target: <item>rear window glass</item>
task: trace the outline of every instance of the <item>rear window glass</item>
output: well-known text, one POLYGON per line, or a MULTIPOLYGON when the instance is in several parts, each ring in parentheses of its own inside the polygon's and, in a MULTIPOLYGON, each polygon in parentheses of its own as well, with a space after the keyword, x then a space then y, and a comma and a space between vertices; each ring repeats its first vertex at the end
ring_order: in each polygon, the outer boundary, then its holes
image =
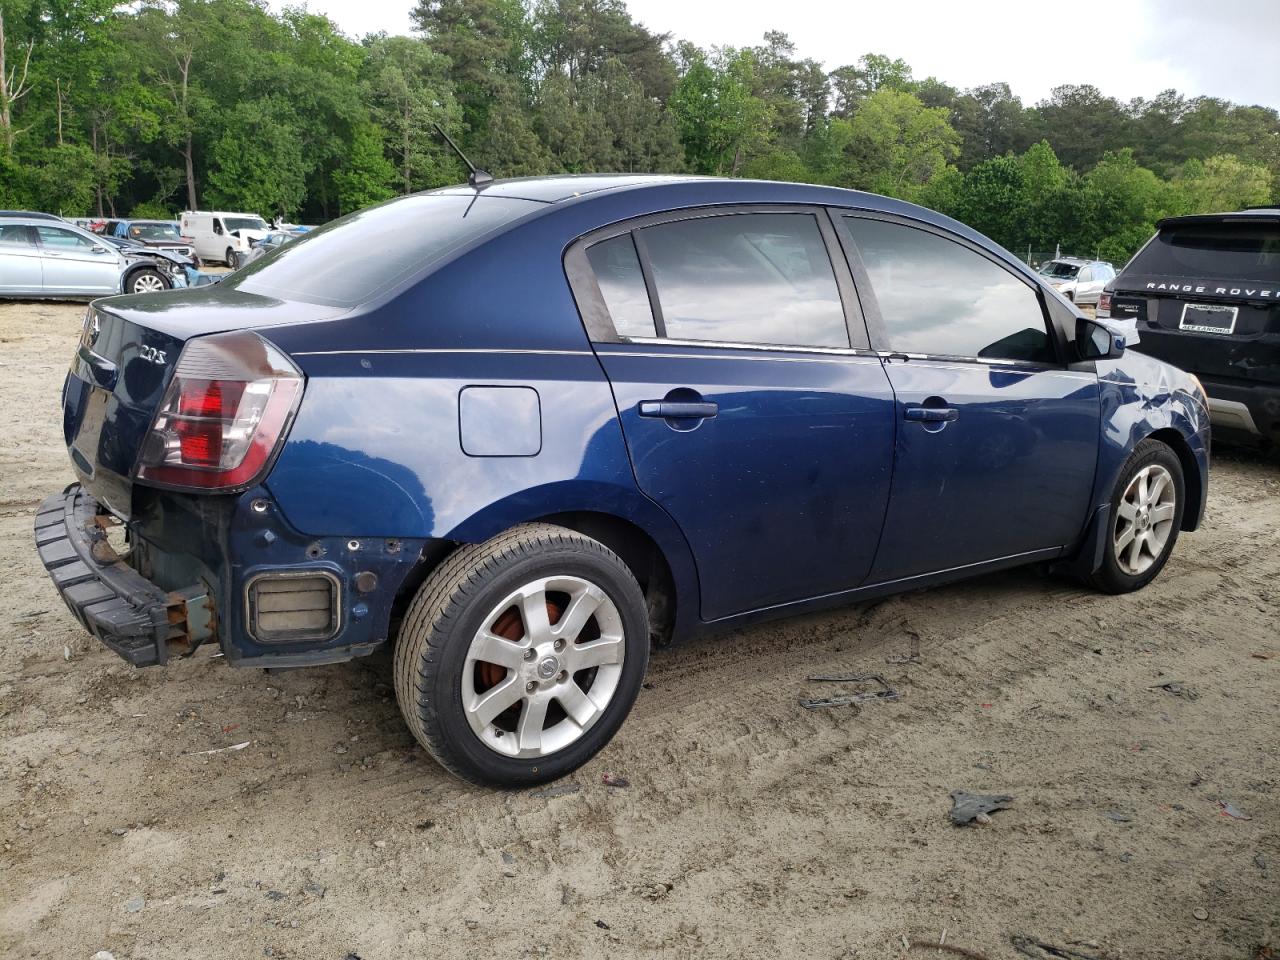
POLYGON ((375 298, 459 247, 543 205, 532 201, 497 197, 428 194, 410 196, 351 214, 306 234, 230 276, 222 285, 258 295, 350 308, 375 298))
POLYGON ((1152 275, 1191 276, 1196 278, 1270 282, 1280 281, 1280 227, 1273 225, 1215 226, 1164 229, 1137 255, 1126 269, 1131 272, 1152 275))

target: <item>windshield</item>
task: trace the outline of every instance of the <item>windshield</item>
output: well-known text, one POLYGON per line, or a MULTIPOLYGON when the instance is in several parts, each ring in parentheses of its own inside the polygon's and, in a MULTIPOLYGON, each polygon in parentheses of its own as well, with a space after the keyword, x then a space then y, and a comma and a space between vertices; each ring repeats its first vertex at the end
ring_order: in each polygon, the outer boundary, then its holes
POLYGON ((145 240, 181 240, 180 234, 176 224, 168 223, 136 223, 129 226, 128 233, 130 238, 145 240))
POLYGON ((358 211, 281 245, 271 256, 256 261, 223 282, 222 286, 266 296, 350 308, 377 297, 465 244, 540 207, 541 203, 511 198, 464 195, 417 194, 358 211))
POLYGON ((267 225, 264 220, 259 217, 226 217, 224 220, 225 229, 229 232, 237 230, 259 230, 263 231, 267 230, 267 225))
POLYGON ((1269 283, 1280 282, 1280 225, 1268 224, 1219 225, 1164 228, 1131 262, 1125 271, 1153 275, 1176 275, 1269 283))
POLYGON ((1039 271, 1041 275, 1055 279, 1070 279, 1075 277, 1078 273, 1080 269, 1080 265, 1057 261, 1050 261, 1042 266, 1039 271))

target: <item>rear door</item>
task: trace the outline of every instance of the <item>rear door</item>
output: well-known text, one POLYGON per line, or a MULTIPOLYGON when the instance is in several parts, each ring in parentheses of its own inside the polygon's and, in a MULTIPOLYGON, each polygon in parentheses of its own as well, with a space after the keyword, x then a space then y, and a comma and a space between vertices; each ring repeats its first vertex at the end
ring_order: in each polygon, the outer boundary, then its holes
POLYGON ((105 243, 68 228, 53 226, 35 226, 35 230, 40 249, 43 280, 43 292, 47 295, 100 295, 120 292, 121 257, 105 243))
POLYGON ((1036 286, 962 238, 912 222, 886 216, 850 215, 840 219, 873 342, 886 356, 886 370, 896 394, 898 429, 892 493, 872 581, 885 582, 991 561, 1055 550, 1076 541, 1088 516, 1099 443, 1100 413, 1099 389, 1095 372, 1069 369, 1060 359, 1066 344, 1050 324, 1036 286))
POLYGON ((697 562, 703 619, 708 620, 857 587, 870 571, 887 503, 894 426, 892 393, 881 363, 869 347, 845 263, 831 255, 835 242, 833 227, 822 208, 768 207, 687 211, 613 227, 572 247, 565 262, 600 360, 611 382, 639 488, 673 515, 687 537, 697 562))
POLYGON ((42 276, 40 252, 35 242, 33 228, 20 224, 0 224, 0 293, 7 295, 39 295, 42 291, 42 276))

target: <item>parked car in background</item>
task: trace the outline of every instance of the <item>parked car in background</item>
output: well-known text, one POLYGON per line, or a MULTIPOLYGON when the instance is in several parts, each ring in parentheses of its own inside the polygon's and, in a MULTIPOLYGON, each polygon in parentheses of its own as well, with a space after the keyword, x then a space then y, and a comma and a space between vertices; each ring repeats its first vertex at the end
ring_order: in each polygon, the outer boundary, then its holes
POLYGON ((188 285, 181 267, 162 265, 153 254, 137 255, 118 248, 107 240, 66 222, 30 217, 0 217, 0 296, 15 297, 82 298, 122 293, 148 293, 188 285))
POLYGON ((53 214, 32 211, 10 210, 0 210, 0 218, 15 217, 34 219, 62 221, 64 219, 53 214))
POLYGON ((1174 217, 1159 221, 1157 232, 1109 285, 1099 306, 1099 314, 1135 323, 1144 352, 1193 372, 1204 382, 1214 425, 1230 433, 1280 443, 1280 209, 1262 208, 1230 213, 1174 217))
POLYGON ((1105 286, 1116 274, 1113 266, 1109 262, 1066 257, 1052 260, 1041 265, 1039 272, 1059 292, 1069 300, 1080 305, 1096 305, 1105 286))
POLYGON ((197 259, 204 262, 221 262, 234 269, 239 265, 239 259, 251 250, 251 240, 262 239, 270 229, 261 217, 253 214, 221 212, 196 212, 186 211, 180 215, 180 230, 182 236, 191 240, 197 259))
POLYGON ((283 230, 273 230, 259 240, 251 241, 251 251, 240 258, 239 265, 243 266, 255 261, 288 242, 298 238, 301 234, 283 230))
POLYGON ((189 259, 194 259, 195 251, 191 239, 180 234, 177 222, 156 220, 111 220, 106 223, 104 235, 125 238, 155 249, 168 251, 189 259))
POLYGON ((159 277, 153 277, 140 275, 133 278, 132 285, 122 292, 131 293, 155 292, 160 289, 170 289, 184 284, 174 278, 185 277, 187 286, 195 286, 195 276, 201 276, 193 258, 168 250, 152 247, 127 237, 116 237, 104 235, 102 239, 121 251, 124 256, 134 262, 146 261, 154 264, 159 277))
POLYGON ((640 691, 651 645, 1033 563, 1054 563, 1113 594, 1142 588, 1162 570, 1180 533, 1200 525, 1208 479, 1208 411, 1195 378, 1127 348, 1110 322, 1087 319, 1016 258, 960 223, 905 202, 834 188, 740 180, 617 176, 536 178, 439 189, 359 211, 290 243, 208 289, 94 303, 64 386, 64 435, 78 483, 48 498, 34 519, 39 556, 73 614, 113 650, 140 667, 214 641, 238 667, 293 667, 358 658, 392 642, 397 697, 413 736, 448 769, 480 783, 514 786, 556 779, 588 760, 615 734, 640 691), (124 523, 131 550, 122 558, 107 544, 103 524, 124 523))

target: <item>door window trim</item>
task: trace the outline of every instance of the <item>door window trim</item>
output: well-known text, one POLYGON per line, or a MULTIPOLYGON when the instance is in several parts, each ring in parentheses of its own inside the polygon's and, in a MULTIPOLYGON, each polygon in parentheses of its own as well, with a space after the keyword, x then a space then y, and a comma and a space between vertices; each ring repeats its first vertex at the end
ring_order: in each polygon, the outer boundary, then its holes
POLYGON ((986 260, 1026 286, 1035 296, 1055 357, 1054 361, 1046 362, 947 354, 911 353, 893 349, 889 342, 888 331, 872 283, 852 234, 842 222, 837 224, 836 232, 850 267, 862 306, 872 344, 879 356, 886 358, 914 360, 933 360, 1038 370, 1063 370, 1071 365, 1068 339, 1048 308, 1043 289, 1039 284, 1020 274, 979 245, 959 235, 925 222, 884 212, 852 208, 829 208, 833 220, 859 219, 876 220, 921 231, 955 243, 986 260))
POLYGON ((600 344, 646 344, 826 354, 841 356, 875 355, 855 283, 841 248, 839 235, 824 206, 812 204, 778 203, 696 206, 636 217, 590 231, 577 239, 567 247, 563 260, 566 276, 590 340, 600 344), (850 345, 846 347, 730 341, 693 340, 667 337, 664 320, 642 231, 647 227, 715 216, 728 216, 746 214, 801 214, 810 216, 815 220, 832 268, 850 345), (652 337, 628 337, 618 334, 586 252, 591 245, 631 233, 646 286, 657 335, 652 337))

